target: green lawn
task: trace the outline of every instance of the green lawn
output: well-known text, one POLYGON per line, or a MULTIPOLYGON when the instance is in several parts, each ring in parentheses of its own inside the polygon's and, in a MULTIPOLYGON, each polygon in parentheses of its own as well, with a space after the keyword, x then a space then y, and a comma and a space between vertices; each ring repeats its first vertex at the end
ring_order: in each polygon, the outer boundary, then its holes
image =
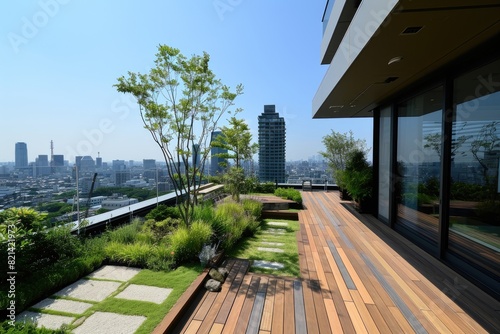
POLYGON ((253 237, 243 239, 236 247, 234 251, 227 254, 231 257, 242 258, 253 260, 262 260, 274 262, 278 262, 284 264, 284 268, 279 270, 266 269, 253 267, 250 268, 250 272, 271 274, 281 276, 286 276, 299 277, 300 273, 297 244, 296 237, 296 233, 300 228, 299 222, 291 220, 265 219, 253 237), (267 225, 268 222, 284 222, 288 223, 288 227, 282 228, 285 232, 284 234, 274 235, 265 233, 266 230, 279 228, 281 227, 267 225), (279 253, 263 251, 259 251, 257 247, 278 248, 284 249, 284 253, 279 253), (283 243, 285 246, 271 246, 262 244, 263 241, 270 242, 283 243))

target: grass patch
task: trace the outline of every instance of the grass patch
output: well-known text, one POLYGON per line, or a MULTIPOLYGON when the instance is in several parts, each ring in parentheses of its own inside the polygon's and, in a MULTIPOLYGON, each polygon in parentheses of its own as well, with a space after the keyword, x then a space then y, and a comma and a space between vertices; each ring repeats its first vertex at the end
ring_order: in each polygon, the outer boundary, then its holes
MULTIPOLYGON (((145 269, 141 271, 126 284, 133 284, 146 285, 172 289, 172 291, 165 301, 159 305, 151 302, 137 301, 114 298, 117 293, 92 307, 92 312, 98 311, 119 313, 129 315, 140 315, 148 317, 135 334, 147 334, 152 332, 170 310, 180 297, 204 269, 199 265, 185 265, 177 268, 176 270, 168 272, 160 272, 145 269)), ((118 290, 122 291, 126 286, 123 286, 118 290)))
POLYGON ((279 270, 266 269, 251 267, 250 272, 270 274, 281 276, 299 277, 300 273, 298 251, 296 237, 296 233, 300 228, 299 221, 270 219, 265 219, 253 237, 249 237, 242 240, 232 252, 228 253, 229 256, 240 258, 244 258, 252 260, 261 260, 277 262, 284 264, 284 268, 279 270), (259 251, 257 247, 276 248, 284 249, 284 253, 278 253, 263 251, 259 251), (286 233, 277 235, 270 234, 266 234, 265 231, 271 229, 283 229, 286 233), (267 222, 284 222, 288 223, 288 227, 268 226, 267 222), (284 243, 284 245, 279 247, 262 244, 263 241, 268 242, 284 243))

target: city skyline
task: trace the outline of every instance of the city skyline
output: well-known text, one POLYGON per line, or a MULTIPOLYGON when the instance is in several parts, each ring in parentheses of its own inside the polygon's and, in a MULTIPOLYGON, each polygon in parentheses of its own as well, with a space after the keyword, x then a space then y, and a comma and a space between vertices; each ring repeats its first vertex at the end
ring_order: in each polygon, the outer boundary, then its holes
MULTIPOLYGON (((244 109, 238 116, 248 123, 256 143, 257 136, 257 117, 263 105, 273 104, 286 121, 288 132, 287 159, 296 160, 317 154, 323 148, 320 140, 332 130, 346 132, 352 129, 357 137, 365 139, 371 147, 371 119, 341 120, 313 120, 311 106, 316 89, 327 68, 319 64, 324 1, 286 3, 235 1, 196 2, 186 1, 181 3, 153 1, 146 3, 99 2, 91 1, 83 3, 58 0, 8 2, 0 4, 2 16, 0 51, 4 56, 0 71, 3 79, 0 83, 3 124, 10 124, 0 132, 0 162, 14 161, 13 145, 17 142, 27 142, 30 162, 41 154, 50 154, 50 141, 54 140, 54 151, 71 161, 77 155, 101 156, 110 161, 115 159, 138 160, 145 158, 161 159, 161 152, 143 126, 136 103, 113 87, 119 77, 130 71, 147 72, 152 67, 157 45, 164 44, 179 48, 184 55, 209 53, 213 72, 226 84, 233 87, 240 83, 244 85, 244 93, 235 100, 235 107, 244 109)), ((228 114, 219 125, 227 125, 228 114)))

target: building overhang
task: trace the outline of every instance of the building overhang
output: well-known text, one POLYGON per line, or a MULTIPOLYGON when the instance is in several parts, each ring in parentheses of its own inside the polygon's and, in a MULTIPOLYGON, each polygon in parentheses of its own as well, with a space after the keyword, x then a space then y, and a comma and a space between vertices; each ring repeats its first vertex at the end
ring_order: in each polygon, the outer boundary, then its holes
MULTIPOLYGON (((403 90, 438 71, 461 56, 500 33, 500 3, 496 0, 453 0, 433 1, 429 0, 413 1, 409 0, 395 1, 363 1, 352 16, 352 7, 358 1, 336 0, 322 41, 322 62, 332 60, 313 100, 313 118, 372 117, 372 110, 403 90), (338 34, 343 31, 341 39, 338 34)), ((492 49, 496 49, 498 45, 491 45, 492 49)))

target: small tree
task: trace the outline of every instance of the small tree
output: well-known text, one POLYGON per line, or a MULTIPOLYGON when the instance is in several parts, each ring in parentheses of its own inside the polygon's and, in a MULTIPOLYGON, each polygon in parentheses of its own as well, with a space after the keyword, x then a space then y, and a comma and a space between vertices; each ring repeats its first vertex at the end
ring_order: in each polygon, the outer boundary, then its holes
MULTIPOLYGON (((227 160, 232 158, 237 168, 241 167, 241 161, 244 160, 251 159, 258 149, 258 144, 254 143, 252 145, 252 135, 246 122, 242 119, 237 119, 236 117, 232 117, 229 121, 229 126, 225 126, 221 128, 221 134, 212 141, 212 147, 222 148, 228 152, 216 154, 219 157, 227 160)), ((223 162, 222 164, 227 164, 223 162)))
MULTIPOLYGON (((225 126, 221 128, 221 133, 212 143, 212 147, 218 147, 226 150, 228 152, 216 154, 218 157, 234 161, 234 166, 231 167, 224 176, 224 182, 233 199, 239 202, 241 193, 246 186, 244 170, 241 167, 241 161, 251 159, 253 155, 257 152, 258 144, 254 143, 252 145, 252 136, 249 128, 246 122, 242 119, 237 119, 236 117, 232 117, 229 121, 229 126, 225 126)), ((221 163, 225 165, 227 163, 221 163)))
POLYGON ((346 187, 343 181, 343 177, 347 162, 350 156, 356 149, 366 153, 366 140, 354 139, 352 131, 345 133, 336 132, 332 130, 331 134, 324 136, 322 141, 325 146, 325 151, 319 153, 327 159, 329 166, 333 173, 333 175, 337 184, 342 190, 346 187))
POLYGON ((167 165, 167 171, 174 185, 175 192, 178 197, 183 199, 180 204, 180 212, 181 218, 186 225, 190 225, 197 199, 196 193, 199 187, 199 182, 195 182, 203 172, 210 146, 208 139, 213 130, 217 128, 218 122, 234 103, 234 99, 242 93, 242 86, 238 85, 233 93, 228 86, 222 84, 209 67, 210 56, 206 53, 186 58, 178 49, 163 45, 159 45, 154 66, 148 74, 144 74, 129 72, 127 77, 118 77, 118 83, 114 85, 119 92, 131 94, 137 99, 142 120, 145 127, 161 150, 167 165), (200 164, 191 166, 189 162, 193 154, 193 147, 197 147, 196 152, 200 157, 200 164))

